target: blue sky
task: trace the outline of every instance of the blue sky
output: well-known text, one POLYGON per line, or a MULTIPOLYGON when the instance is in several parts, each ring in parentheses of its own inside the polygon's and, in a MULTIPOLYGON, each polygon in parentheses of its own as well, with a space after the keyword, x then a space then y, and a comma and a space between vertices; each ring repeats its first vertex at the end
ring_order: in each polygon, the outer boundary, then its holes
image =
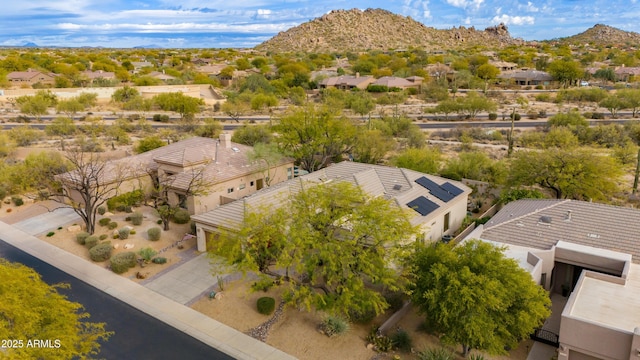
POLYGON ((640 32, 640 0, 557 0, 539 1, 493 0, 399 0, 374 1, 344 0, 329 1, 315 0, 72 0, 5 0, 0 7, 0 46, 18 46, 30 42, 42 46, 73 46, 129 47, 154 45, 167 48, 203 48, 252 47, 270 38, 279 32, 313 19, 335 9, 368 8, 383 8, 395 13, 411 17, 427 26, 442 29, 463 26, 481 29, 503 22, 507 25, 512 36, 530 40, 543 40, 574 35, 600 23, 616 27, 623 30, 640 32))

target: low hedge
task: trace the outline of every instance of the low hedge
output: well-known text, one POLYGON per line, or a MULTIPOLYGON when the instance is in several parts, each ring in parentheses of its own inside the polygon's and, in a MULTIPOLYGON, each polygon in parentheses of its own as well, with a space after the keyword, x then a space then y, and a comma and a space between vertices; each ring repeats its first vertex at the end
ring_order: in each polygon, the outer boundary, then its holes
POLYGON ((147 234, 149 238, 149 240, 153 241, 157 241, 160 240, 161 235, 162 231, 159 227, 153 227, 147 230, 147 234))
POLYGON ((111 270, 117 274, 121 274, 125 272, 130 268, 134 267, 136 264, 136 254, 133 252, 122 252, 124 253, 119 253, 110 258, 110 262, 111 270))
POLYGON ((123 240, 128 238, 130 233, 130 229, 126 227, 119 229, 118 232, 119 238, 123 240))
POLYGON ((90 249, 97 245, 99 241, 98 237, 94 235, 91 235, 85 239, 85 243, 84 245, 89 249, 90 249))
POLYGON ((118 223, 116 222, 110 222, 108 225, 108 229, 112 230, 118 227, 118 223))
POLYGON ((172 219, 174 223, 179 224, 187 224, 190 220, 190 215, 188 211, 184 209, 178 209, 173 215, 172 219))
POLYGON ((80 245, 84 245, 85 243, 86 237, 87 239, 90 235, 89 233, 85 232, 78 232, 80 233, 76 234, 76 240, 80 245))
POLYGON ((156 264, 165 264, 167 262, 167 258, 163 257, 156 257, 152 259, 152 262, 156 264))
POLYGON ((119 211, 126 211, 127 207, 137 206, 141 204, 144 200, 145 196, 143 190, 134 190, 134 191, 121 194, 117 196, 110 198, 107 202, 107 206, 110 211, 118 210, 119 211), (123 208, 125 210, 119 210, 123 208))
POLYGON ((99 223, 99 225, 104 226, 108 226, 111 221, 111 219, 107 217, 103 218, 98 221, 99 223))
POLYGON ((275 299, 272 297, 262 297, 257 300, 257 309, 260 314, 269 315, 274 312, 275 306, 275 299))
POLYGON ((138 226, 136 225, 141 225, 143 221, 143 214, 139 212, 133 212, 131 216, 130 217, 132 224, 138 226))
POLYGON ((111 257, 112 249, 112 245, 109 241, 100 243, 93 247, 89 251, 89 255, 92 261, 98 262, 102 262, 107 260, 111 257))

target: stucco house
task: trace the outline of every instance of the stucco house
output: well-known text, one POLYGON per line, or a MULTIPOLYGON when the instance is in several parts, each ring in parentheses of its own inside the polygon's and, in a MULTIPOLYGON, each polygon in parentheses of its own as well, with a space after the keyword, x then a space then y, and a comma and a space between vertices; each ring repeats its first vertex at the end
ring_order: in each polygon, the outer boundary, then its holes
POLYGON ((528 69, 530 70, 524 70, 506 71, 499 74, 497 78, 508 80, 512 82, 517 85, 526 86, 545 85, 549 85, 553 81, 553 77, 548 73, 543 71, 528 69))
POLYGON ((7 81, 13 86, 32 86, 38 83, 45 85, 53 85, 55 82, 55 76, 52 74, 48 74, 32 69, 25 71, 21 71, 11 72, 6 75, 7 81))
POLYGON ((343 90, 350 90, 356 88, 362 90, 366 89, 368 85, 374 82, 375 78, 371 76, 362 76, 358 73, 355 75, 346 75, 331 77, 324 79, 318 84, 319 88, 327 88, 332 87, 337 88, 343 90))
POLYGON ((231 142, 231 134, 222 133, 218 139, 195 137, 177 142, 143 153, 107 163, 108 169, 103 178, 105 184, 115 183, 117 173, 125 177, 116 193, 110 194, 110 197, 137 189, 150 190, 152 176, 163 182, 168 189, 170 203, 181 206, 193 214, 200 214, 251 194, 269 185, 274 185, 293 178, 293 159, 284 157, 279 163, 269 165, 262 161, 252 161, 248 156, 253 147, 231 142), (208 185, 206 191, 200 191, 194 195, 189 195, 189 188, 195 175, 204 180, 199 183, 208 185))
POLYGON ((423 78, 415 76, 410 78, 411 80, 403 78, 392 76, 385 76, 375 80, 371 85, 379 85, 388 87, 390 89, 394 88, 403 89, 414 88, 419 89, 422 84, 423 78))
POLYGON ((640 210, 574 200, 520 200, 508 204, 489 221, 472 232, 466 239, 476 238, 506 247, 505 255, 517 260, 521 267, 529 271, 533 278, 552 294, 552 299, 565 296, 566 304, 559 313, 551 315, 559 322, 558 337, 558 360, 612 359, 623 360, 638 359, 640 354, 640 210))
POLYGON ((421 240, 431 242, 440 240, 445 235, 453 234, 461 225, 467 214, 467 202, 471 189, 462 183, 406 169, 344 161, 315 172, 300 176, 262 190, 236 201, 223 205, 216 209, 191 217, 196 225, 198 251, 206 251, 207 243, 217 232, 238 230, 241 226, 246 213, 264 207, 284 206, 287 198, 296 194, 305 188, 330 181, 347 181, 357 185, 372 197, 382 196, 393 201, 399 207, 408 209, 411 223, 421 228, 421 240))

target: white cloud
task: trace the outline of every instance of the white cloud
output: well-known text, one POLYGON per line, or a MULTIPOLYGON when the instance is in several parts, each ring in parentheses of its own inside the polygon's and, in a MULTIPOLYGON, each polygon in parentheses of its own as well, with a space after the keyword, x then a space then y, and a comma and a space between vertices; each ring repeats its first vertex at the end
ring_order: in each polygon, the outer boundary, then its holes
POLYGON ((506 25, 533 25, 535 21, 534 17, 530 16, 512 16, 503 14, 499 16, 495 16, 492 20, 493 23, 503 23, 506 25))
POLYGON ((526 8, 525 6, 526 11, 533 12, 537 12, 540 10, 531 2, 527 2, 526 8))
POLYGON ((484 2, 484 0, 446 0, 447 3, 452 6, 464 9, 470 8, 478 10, 480 7, 484 2))
POLYGON ((415 18, 419 18, 430 19, 431 17, 431 12, 429 8, 429 0, 403 0, 403 13, 406 15, 411 16, 415 18))

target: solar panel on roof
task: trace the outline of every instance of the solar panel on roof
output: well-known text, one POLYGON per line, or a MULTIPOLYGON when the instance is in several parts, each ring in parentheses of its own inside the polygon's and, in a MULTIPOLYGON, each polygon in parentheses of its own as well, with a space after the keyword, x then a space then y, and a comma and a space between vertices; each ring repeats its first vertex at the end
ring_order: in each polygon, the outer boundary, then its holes
POLYGON ((452 195, 454 196, 454 197, 463 193, 463 190, 448 182, 443 183, 445 184, 440 185, 440 187, 447 191, 452 195))
POLYGON ((425 196, 421 196, 407 203, 407 207, 408 206, 420 214, 420 215, 425 216, 437 209, 439 206, 435 203, 429 200, 425 196))
POLYGON ((447 202, 455 197, 447 191, 442 188, 438 184, 427 178, 423 176, 415 180, 415 182, 427 189, 436 197, 442 201, 447 202))

